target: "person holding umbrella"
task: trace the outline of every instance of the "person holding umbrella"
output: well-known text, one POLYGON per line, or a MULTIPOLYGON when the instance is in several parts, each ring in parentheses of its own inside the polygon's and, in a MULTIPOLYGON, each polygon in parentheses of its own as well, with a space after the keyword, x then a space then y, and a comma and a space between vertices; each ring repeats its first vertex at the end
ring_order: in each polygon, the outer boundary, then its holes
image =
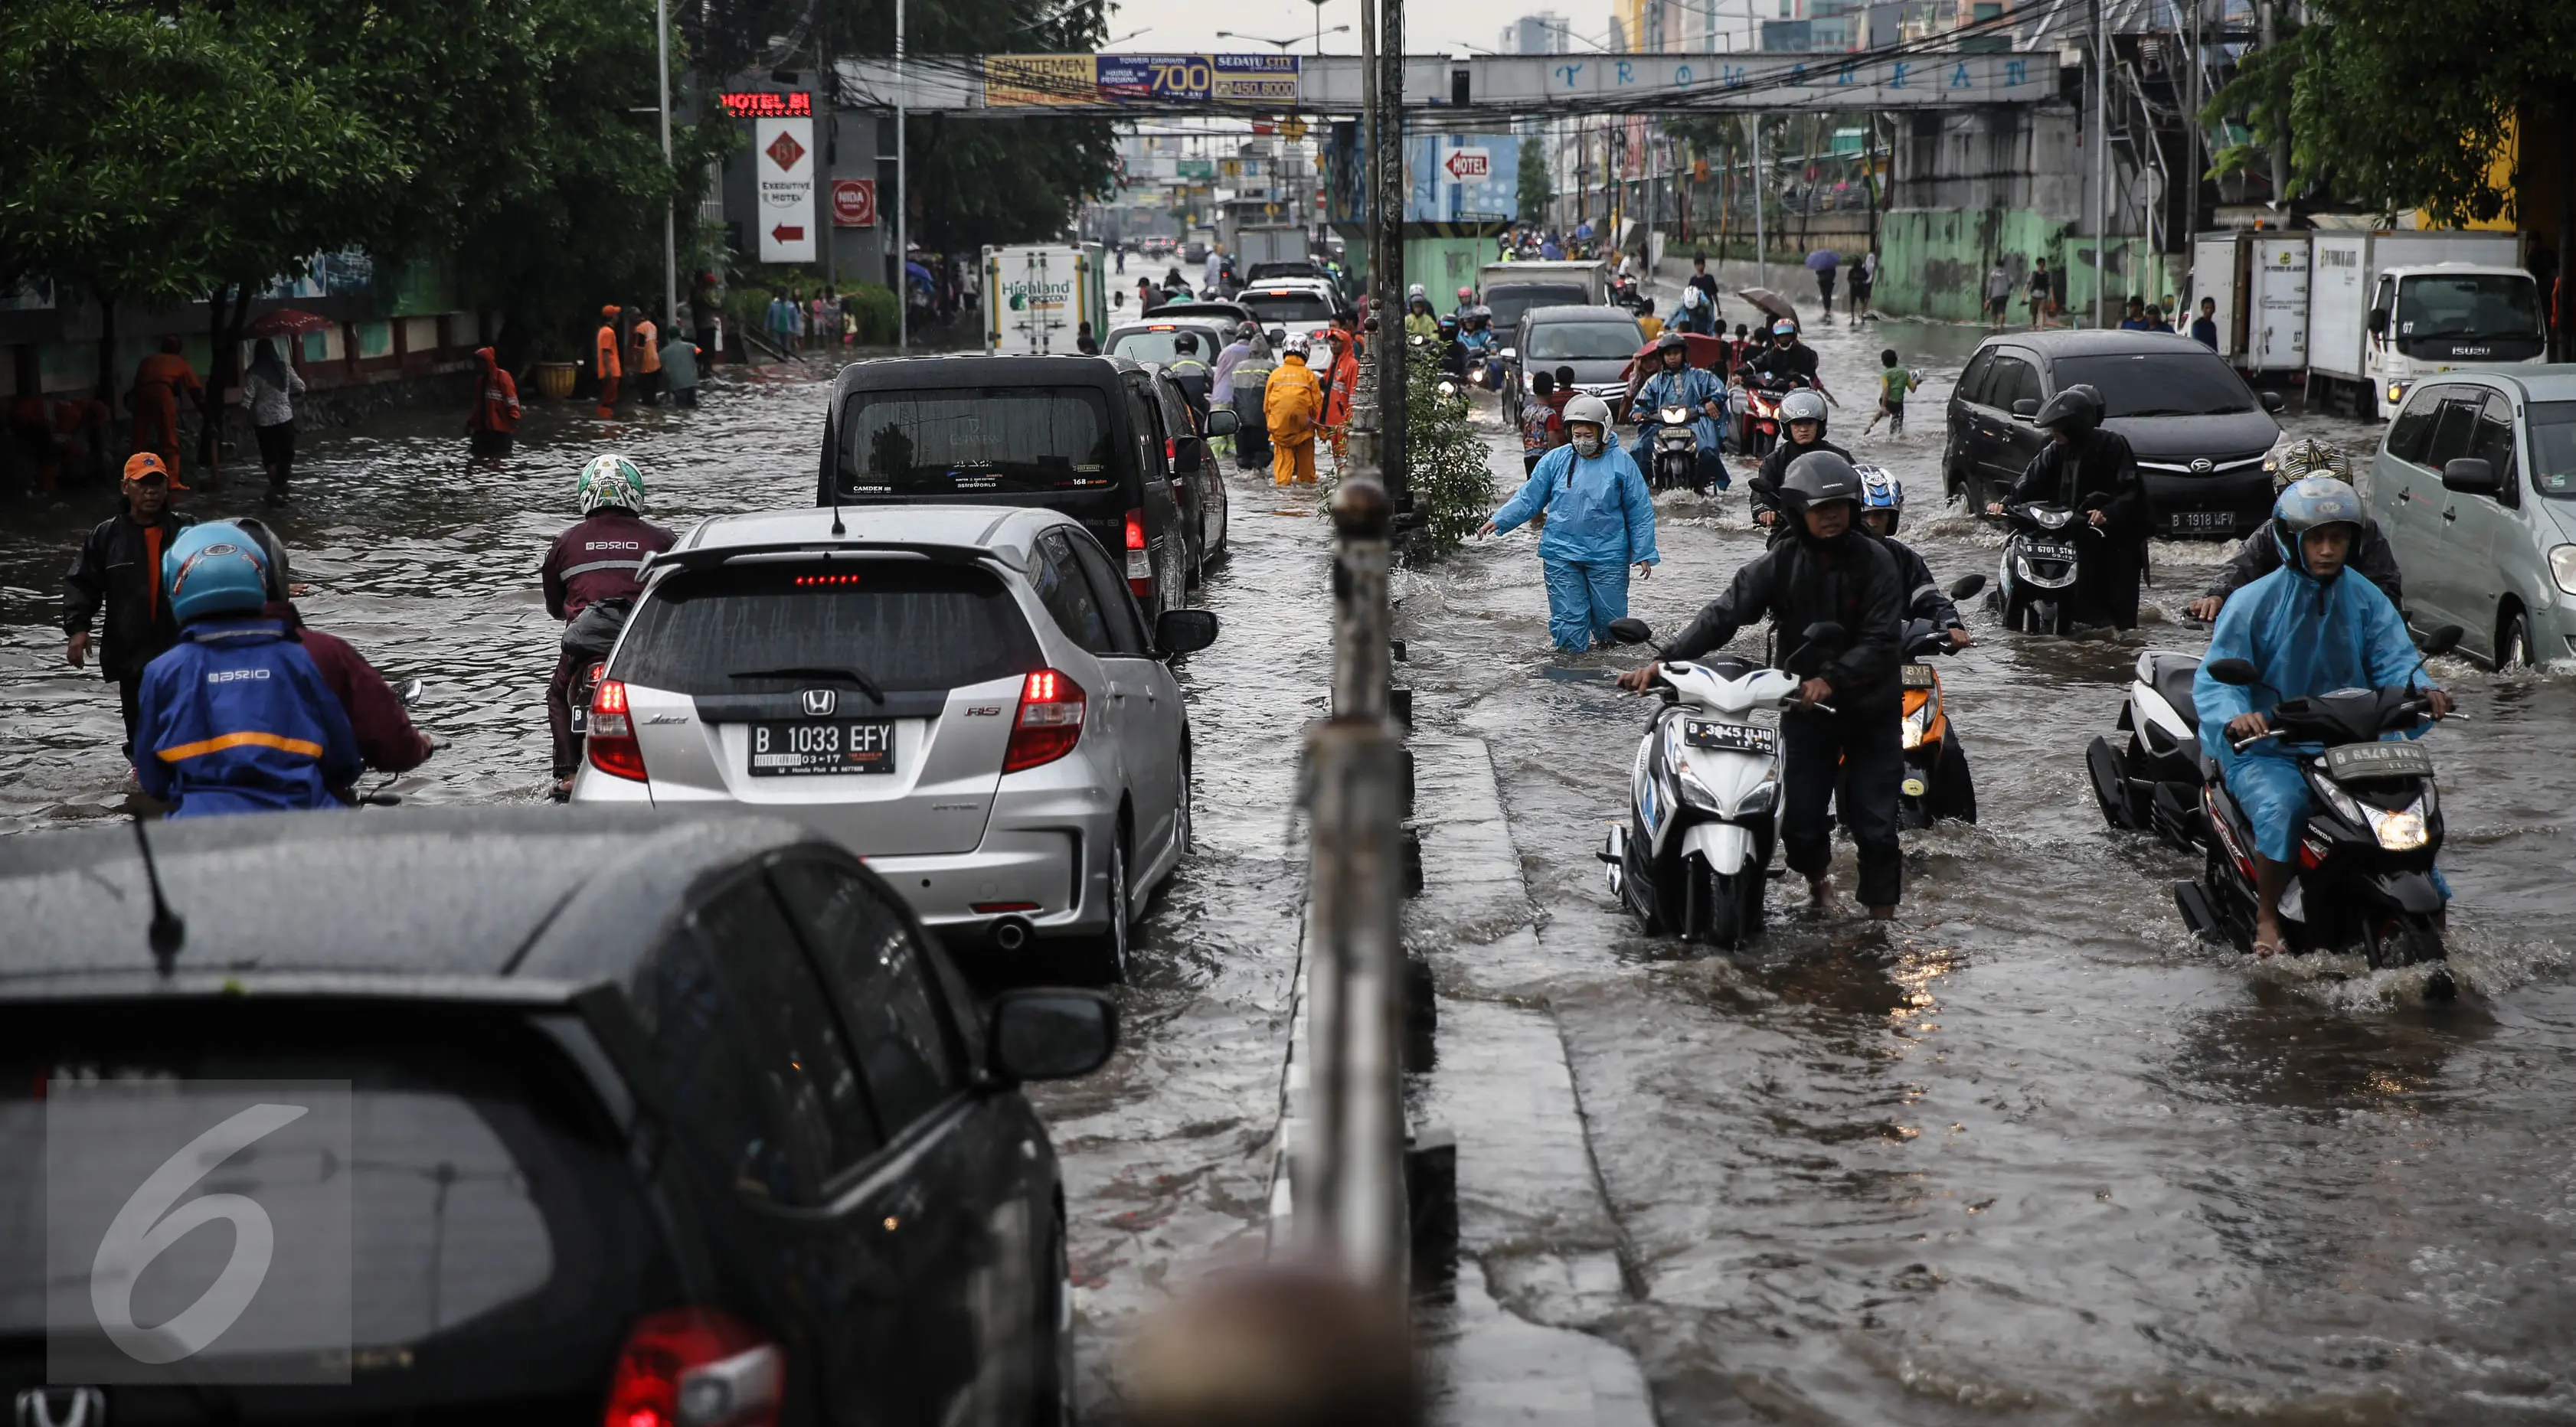
POLYGON ((1833 322, 1833 302, 1840 259, 1838 253, 1830 249, 1820 249, 1812 252, 1806 257, 1806 264, 1814 274, 1820 294, 1824 321, 1833 322))

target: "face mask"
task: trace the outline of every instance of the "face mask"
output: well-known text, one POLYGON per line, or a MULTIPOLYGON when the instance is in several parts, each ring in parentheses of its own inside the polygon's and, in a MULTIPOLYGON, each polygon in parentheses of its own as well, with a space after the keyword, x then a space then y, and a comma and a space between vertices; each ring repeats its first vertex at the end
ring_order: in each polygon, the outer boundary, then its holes
POLYGON ((1596 434, 1579 434, 1571 437, 1571 444, 1581 458, 1589 459, 1599 454, 1602 445, 1601 438, 1596 434))

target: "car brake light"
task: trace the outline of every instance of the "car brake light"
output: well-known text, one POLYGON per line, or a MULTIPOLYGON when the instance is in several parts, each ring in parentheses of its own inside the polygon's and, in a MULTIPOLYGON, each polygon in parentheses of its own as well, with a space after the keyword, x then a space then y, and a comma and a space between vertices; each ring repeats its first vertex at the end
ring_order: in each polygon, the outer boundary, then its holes
POLYGON ((1153 581, 1142 510, 1136 508, 1125 513, 1126 575, 1133 595, 1140 599, 1150 600, 1153 593, 1153 581))
POLYGON ((640 782, 648 780, 645 765, 631 719, 627 689, 621 679, 601 679, 593 692, 587 724, 586 753, 589 764, 605 774, 640 782))
POLYGON ((729 1316, 709 1309, 683 1308, 649 1314, 637 1323, 618 1354, 603 1417, 603 1427, 775 1427, 783 1395, 785 1358, 780 1348, 729 1316))
POLYGON ((1079 742, 1086 710, 1086 692, 1066 674, 1050 669, 1027 673, 1006 751, 1003 770, 1006 774, 1046 764, 1068 754, 1079 742))

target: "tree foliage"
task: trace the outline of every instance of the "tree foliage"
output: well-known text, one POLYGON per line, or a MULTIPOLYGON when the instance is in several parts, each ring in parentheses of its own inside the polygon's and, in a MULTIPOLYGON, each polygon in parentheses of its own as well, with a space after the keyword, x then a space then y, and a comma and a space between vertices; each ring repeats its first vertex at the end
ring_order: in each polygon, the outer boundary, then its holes
POLYGON ((2206 122, 2241 115, 2256 144, 2233 146, 2214 155, 2214 173, 2250 167, 2256 147, 2288 143, 2294 192, 2390 212, 2421 206, 2446 225, 2502 217, 2510 194, 2494 182, 2493 164, 2517 115, 2576 131, 2576 5, 2508 0, 2458 0, 2433 7, 2406 0, 2309 0, 2307 25, 2286 28, 2273 46, 2251 53, 2203 111, 2206 122))
POLYGON ((1544 143, 1534 136, 1524 138, 1520 146, 1518 174, 1518 216, 1523 223, 1546 224, 1554 196, 1548 170, 1544 143))
POLYGON ((1410 352, 1406 386, 1405 453, 1408 480, 1418 509, 1425 515, 1424 552, 1435 559, 1455 551, 1492 511, 1494 482, 1487 447, 1470 422, 1468 397, 1446 377, 1430 344, 1400 350, 1410 352))

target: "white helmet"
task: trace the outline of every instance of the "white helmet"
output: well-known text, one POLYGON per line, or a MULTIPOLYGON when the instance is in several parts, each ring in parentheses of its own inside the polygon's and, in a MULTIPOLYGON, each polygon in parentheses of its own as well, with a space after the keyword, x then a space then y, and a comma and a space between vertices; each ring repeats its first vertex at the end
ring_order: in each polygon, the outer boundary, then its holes
POLYGON ((1684 287, 1680 301, 1683 309, 1694 310, 1706 301, 1706 294, 1698 287, 1684 287))
POLYGON ((1309 334, 1297 333, 1288 337, 1284 345, 1284 353, 1291 355, 1304 356, 1309 354, 1311 349, 1311 340, 1309 334))
POLYGON ((1562 420, 1568 427, 1580 423, 1593 424, 1606 432, 1611 424, 1611 413, 1607 402, 1599 397, 1587 394, 1574 398, 1565 407, 1562 420))
POLYGON ((585 466, 577 481, 576 498, 580 513, 586 515, 603 506, 621 507, 639 516, 644 512, 646 500, 645 483, 640 469, 627 457, 616 453, 597 456, 585 466))

